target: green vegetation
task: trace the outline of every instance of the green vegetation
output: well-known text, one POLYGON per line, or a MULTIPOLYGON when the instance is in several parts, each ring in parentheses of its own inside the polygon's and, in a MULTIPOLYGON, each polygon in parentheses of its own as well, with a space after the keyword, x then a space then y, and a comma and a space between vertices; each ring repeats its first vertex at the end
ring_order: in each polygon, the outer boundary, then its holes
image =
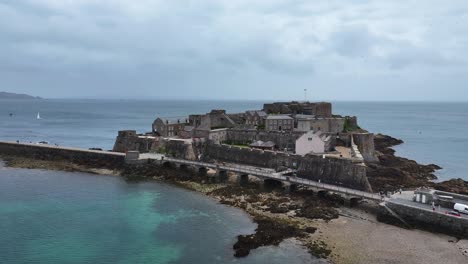
POLYGON ((262 125, 257 125, 257 130, 265 130, 265 125, 261 124, 262 125))
POLYGON ((164 147, 166 146, 163 146, 159 147, 156 151, 157 153, 164 154, 169 154, 169 151, 164 147))
POLYGON ((344 123, 343 130, 344 133, 354 131, 360 129, 362 129, 358 126, 353 126, 350 121, 350 119, 346 118, 344 123))
POLYGON ((245 142, 241 142, 235 141, 227 140, 222 143, 224 144, 237 147, 244 148, 249 148, 249 146, 251 143, 252 142, 243 143, 245 142))

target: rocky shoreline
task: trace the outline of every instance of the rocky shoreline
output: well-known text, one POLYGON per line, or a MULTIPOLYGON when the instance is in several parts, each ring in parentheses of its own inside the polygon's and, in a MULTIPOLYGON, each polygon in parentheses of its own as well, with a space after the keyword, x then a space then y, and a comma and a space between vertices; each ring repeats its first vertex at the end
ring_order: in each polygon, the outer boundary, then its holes
POLYGON ((239 235, 236 242, 233 246, 233 254, 237 257, 245 257, 254 249, 264 246, 278 245, 283 241, 290 238, 295 238, 303 244, 314 257, 327 258, 332 252, 323 241, 311 238, 316 231, 316 222, 309 220, 314 219, 318 220, 322 219, 329 220, 339 217, 339 206, 341 201, 334 196, 324 197, 313 196, 309 191, 299 191, 291 195, 275 188, 261 189, 257 183, 251 183, 246 186, 240 186, 232 181, 222 184, 207 183, 206 178, 188 170, 184 171, 161 167, 158 170, 128 166, 121 170, 109 170, 97 169, 60 160, 50 161, 30 159, 22 157, 2 155, 0 159, 5 162, 5 166, 15 168, 54 170, 120 176, 129 181, 141 181, 156 180, 190 190, 200 192, 223 204, 240 208, 246 212, 258 226, 254 234, 239 235))
POLYGON ((413 188, 424 186, 431 187, 439 190, 463 194, 468 194, 468 182, 461 179, 453 179, 441 182, 434 182, 437 178, 435 171, 442 169, 440 166, 434 164, 422 165, 413 160, 401 157, 395 155, 395 151, 392 147, 402 144, 404 141, 386 135, 378 134, 375 137, 375 147, 379 162, 377 163, 367 163, 367 176, 374 191, 395 191, 400 189, 413 188))
MULTIPOLYGON (((328 223, 349 217, 343 208, 344 200, 338 195, 328 195, 322 196, 305 189, 300 189, 292 193, 286 193, 273 187, 267 188, 262 188, 255 181, 243 186, 238 185, 233 177, 228 183, 218 184, 208 183, 207 178, 189 170, 177 170, 170 168, 160 167, 156 169, 148 167, 127 166, 122 169, 110 170, 94 168, 59 160, 52 161, 34 160, 22 157, 0 156, 5 162, 8 167, 35 169, 57 170, 121 176, 130 181, 141 180, 156 180, 203 193, 226 205, 238 207, 247 212, 258 225, 255 233, 251 234, 238 236, 237 241, 233 246, 233 254, 237 257, 247 256, 251 250, 264 246, 277 245, 286 239, 295 238, 301 242, 314 257, 329 259, 337 263, 349 263, 342 257, 336 254, 334 248, 320 234, 320 229, 328 223)), ((468 194, 468 182, 458 179, 437 183, 433 181, 437 178, 434 174, 436 170, 441 168, 436 165, 422 165, 412 160, 396 156, 392 147, 404 142, 388 136, 378 134, 375 138, 375 145, 379 162, 367 164, 369 181, 374 191, 393 191, 403 188, 410 188, 424 186, 429 186, 441 190, 468 194)), ((360 205, 360 210, 369 211, 374 209, 370 204, 360 205)))

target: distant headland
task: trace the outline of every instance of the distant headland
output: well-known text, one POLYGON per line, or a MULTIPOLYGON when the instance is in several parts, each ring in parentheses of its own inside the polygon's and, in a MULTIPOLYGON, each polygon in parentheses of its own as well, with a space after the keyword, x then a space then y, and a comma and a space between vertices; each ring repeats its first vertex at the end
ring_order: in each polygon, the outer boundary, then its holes
POLYGON ((21 94, 5 92, 0 92, 0 99, 44 99, 42 98, 37 96, 33 96, 25 94, 21 94))

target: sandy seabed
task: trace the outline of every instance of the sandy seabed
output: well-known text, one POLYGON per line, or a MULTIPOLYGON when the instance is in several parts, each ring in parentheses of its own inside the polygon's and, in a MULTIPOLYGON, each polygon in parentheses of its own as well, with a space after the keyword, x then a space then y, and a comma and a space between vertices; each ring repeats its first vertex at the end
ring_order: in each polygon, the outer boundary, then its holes
MULTIPOLYGON (((372 264, 387 263, 391 264, 398 263, 450 264, 455 263, 468 264, 468 240, 459 240, 450 236, 419 230, 409 230, 378 222, 375 214, 366 212, 368 208, 360 206, 356 208, 339 207, 340 217, 328 222, 321 220, 311 220, 300 218, 295 219, 317 228, 317 232, 306 240, 311 241, 323 241, 332 252, 328 259, 334 264, 372 264)), ((28 159, 9 159, 12 167, 43 169, 52 169, 70 171, 84 171, 99 174, 116 175, 115 171, 84 168, 67 163, 59 162, 48 162, 38 161, 32 162, 28 159)), ((288 218, 287 214, 276 214, 275 217, 288 218)), ((4 163, 0 161, 0 168, 4 163)), ((211 189, 202 192, 212 191, 211 189)))
POLYGON ((460 240, 446 235, 428 232, 420 230, 409 230, 378 222, 374 215, 362 211, 358 209, 342 209, 344 215, 327 223, 321 223, 318 227, 319 231, 315 235, 328 244, 333 252, 329 259, 334 263, 339 264, 352 264, 400 263, 443 264, 468 264, 468 240, 460 240))

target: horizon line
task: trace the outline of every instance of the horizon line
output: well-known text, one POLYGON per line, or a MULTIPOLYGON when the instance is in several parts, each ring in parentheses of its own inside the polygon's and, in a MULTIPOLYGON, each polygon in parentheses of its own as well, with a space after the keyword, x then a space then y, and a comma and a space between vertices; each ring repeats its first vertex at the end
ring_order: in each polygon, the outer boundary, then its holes
POLYGON ((293 101, 298 102, 391 102, 405 102, 412 103, 410 102, 419 103, 468 103, 468 100, 435 100, 431 99, 427 100, 420 100, 416 99, 406 100, 404 99, 400 100, 392 99, 388 100, 374 99, 360 99, 356 100, 350 99, 319 99, 315 100, 291 99, 286 98, 284 99, 278 98, 274 99, 270 98, 260 99, 232 98, 227 99, 223 98, 170 98, 172 97, 164 98, 146 98, 132 97, 128 98, 120 97, 109 98, 99 97, 56 97, 52 98, 44 97, 40 97, 42 98, 37 100, 95 100, 118 101, 184 101, 229 101, 233 102, 240 101, 265 102, 289 102, 293 101))

